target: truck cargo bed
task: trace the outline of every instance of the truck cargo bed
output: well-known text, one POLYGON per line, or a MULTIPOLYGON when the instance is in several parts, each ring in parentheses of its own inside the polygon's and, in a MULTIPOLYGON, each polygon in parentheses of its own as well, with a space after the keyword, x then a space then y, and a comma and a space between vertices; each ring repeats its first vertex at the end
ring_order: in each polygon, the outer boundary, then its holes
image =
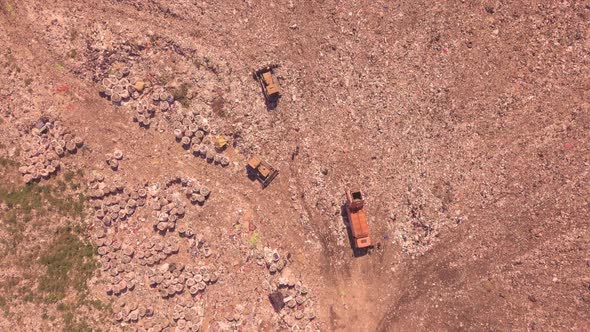
POLYGON ((365 211, 361 210, 356 211, 349 211, 350 223, 351 230, 354 237, 357 238, 367 237, 369 234, 368 226, 367 224, 365 211))

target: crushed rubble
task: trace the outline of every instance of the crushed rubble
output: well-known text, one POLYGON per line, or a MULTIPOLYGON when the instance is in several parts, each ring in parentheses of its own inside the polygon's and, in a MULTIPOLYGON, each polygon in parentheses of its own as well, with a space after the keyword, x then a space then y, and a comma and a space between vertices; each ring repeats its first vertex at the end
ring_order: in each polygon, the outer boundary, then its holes
POLYGON ((88 183, 88 187, 90 191, 88 196, 90 206, 95 210, 94 215, 97 221, 108 227, 113 225, 120 221, 124 221, 133 215, 137 209, 145 206, 148 198, 148 194, 146 188, 129 189, 119 182, 105 183, 103 175, 96 173, 88 183))
POLYGON ((25 183, 30 183, 34 181, 46 180, 57 173, 61 169, 62 165, 60 159, 68 155, 76 153, 78 149, 82 147, 84 142, 81 137, 71 134, 69 131, 62 127, 60 121, 53 121, 46 117, 41 117, 34 125, 30 131, 23 133, 24 137, 22 141, 23 151, 23 166, 19 167, 19 172, 22 176, 25 183))

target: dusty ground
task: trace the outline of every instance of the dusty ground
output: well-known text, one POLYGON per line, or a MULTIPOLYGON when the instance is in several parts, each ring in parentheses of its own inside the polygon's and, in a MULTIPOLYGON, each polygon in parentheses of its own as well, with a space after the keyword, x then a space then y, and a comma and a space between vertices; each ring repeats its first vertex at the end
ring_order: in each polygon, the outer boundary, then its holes
POLYGON ((590 168, 590 1, 454 1, 146 1, 0 1, 1 78, 0 151, 3 160, 2 265, 0 280, 3 290, 0 328, 27 330, 76 330, 187 329, 185 323, 206 330, 305 330, 338 331, 489 330, 586 331, 590 325, 590 216, 588 207, 590 168), (57 159, 62 165, 55 173, 26 187, 16 168, 33 163, 26 147, 40 138, 31 130, 43 115, 85 142, 76 152, 57 159), (230 137, 229 166, 223 168, 187 151, 174 139, 175 116, 191 111, 208 119, 212 137, 220 133, 230 137), (61 296, 43 286, 52 265, 49 254, 66 224, 77 229, 70 238, 81 253, 92 243, 96 270, 89 275, 75 272, 79 262, 67 255, 69 281, 80 279, 85 287, 69 287, 61 296), (380 245, 368 255, 353 257, 341 211, 344 189, 357 184, 365 191, 372 237, 380 245), (150 286, 150 271, 181 264, 196 269, 205 266, 219 274, 219 280, 192 297, 188 289, 164 300, 159 287, 150 286), (145 188, 147 201, 130 216, 107 225, 95 215, 93 206, 97 173, 104 184, 120 183, 125 189, 117 198, 145 188), (129 267, 135 287, 118 295, 106 293, 114 279, 97 236, 105 231, 106 237, 136 250, 129 264, 118 254, 109 261, 129 267), (268 111, 251 70, 270 63, 277 64, 282 96, 276 109, 268 111), (146 83, 141 92, 118 105, 101 95, 105 78, 119 75, 126 67, 128 81, 146 83), (246 177, 244 164, 254 152, 280 169, 279 177, 265 190, 246 177), (168 233, 154 230, 159 214, 152 206, 168 193, 187 209, 168 233), (301 286, 309 290, 304 303, 275 314, 267 295, 286 279, 298 285, 279 289, 300 294, 301 286), (179 251, 150 266, 142 264, 138 254, 149 242, 178 243, 179 251), (166 187, 175 177, 189 178, 212 191, 203 206, 189 203, 179 183, 166 187), (153 105, 155 91, 175 96, 175 102, 158 101, 148 129, 133 120, 142 104, 153 105), (30 212, 17 200, 41 188, 58 188, 65 182, 70 186, 54 195, 67 199, 65 203, 46 193, 30 212), (266 246, 288 260, 286 269, 271 275, 259 257, 266 246), (151 307, 153 314, 129 319, 133 303, 151 307), (104 160, 117 149, 124 153, 115 171, 104 160), (84 196, 84 212, 64 207, 84 196), (209 253, 190 251, 196 239, 201 239, 209 253), (190 227, 197 237, 179 237, 181 227, 190 227), (43 204, 59 206, 40 214, 43 204), (300 310, 306 317, 292 318, 300 310), (187 300, 193 306, 179 309, 187 300))

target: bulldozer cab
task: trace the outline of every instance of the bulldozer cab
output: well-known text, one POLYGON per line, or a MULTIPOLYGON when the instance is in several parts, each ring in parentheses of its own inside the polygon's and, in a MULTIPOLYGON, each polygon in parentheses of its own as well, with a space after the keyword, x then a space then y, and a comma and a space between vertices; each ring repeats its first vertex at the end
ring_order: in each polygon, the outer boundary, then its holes
POLYGON ((260 165, 258 168, 258 170, 260 174, 263 178, 267 178, 270 174, 271 172, 268 168, 263 165, 260 165))

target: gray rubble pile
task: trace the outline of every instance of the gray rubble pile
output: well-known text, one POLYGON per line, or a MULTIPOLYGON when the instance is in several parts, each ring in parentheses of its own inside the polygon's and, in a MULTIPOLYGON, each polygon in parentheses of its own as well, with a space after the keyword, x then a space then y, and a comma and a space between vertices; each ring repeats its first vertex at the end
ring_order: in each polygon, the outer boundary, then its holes
POLYGON ((145 266, 153 266, 164 260, 168 257, 179 252, 181 246, 177 238, 168 238, 164 239, 160 236, 155 236, 150 239, 145 240, 140 244, 136 254, 139 264, 145 266))
POLYGON ((118 221, 123 221, 132 216, 138 208, 143 207, 146 203, 148 196, 147 190, 143 187, 135 189, 129 189, 120 183, 112 183, 108 184, 104 182, 104 178, 101 174, 95 173, 88 184, 89 192, 89 205, 95 209, 94 215, 97 221, 101 222, 105 226, 112 226, 118 221))
MULTIPOLYGON (((167 180, 165 184, 168 192, 172 191, 172 187, 178 187, 179 192, 185 195, 188 200, 194 205, 197 204, 202 206, 209 197, 210 197, 211 191, 208 187, 204 185, 199 181, 193 178, 181 176, 183 177, 177 176, 178 177, 173 177, 167 180)), ((167 196, 171 196, 170 194, 167 196)))
POLYGON ((143 92, 144 86, 145 86, 141 80, 137 78, 129 78, 130 70, 126 67, 122 68, 114 71, 114 74, 102 79, 99 89, 99 93, 101 96, 106 98, 116 105, 121 105, 132 99, 137 100, 143 92))
POLYGON ((121 150, 117 149, 112 153, 110 153, 105 156, 106 163, 108 164, 110 168, 114 171, 118 170, 119 164, 119 163, 123 158, 123 153, 121 150))
POLYGON ((59 121, 52 121, 43 116, 33 127, 29 132, 24 133, 23 145, 23 166, 19 167, 19 171, 22 176, 25 183, 47 179, 58 172, 61 168, 61 164, 60 159, 69 154, 74 154, 84 143, 82 138, 70 133, 62 127, 59 121))
POLYGON ((288 257, 284 257, 276 250, 266 247, 263 250, 256 253, 256 260, 257 264, 261 266, 265 266, 272 275, 283 270, 287 265, 288 261, 288 257))
POLYGON ((138 123, 141 127, 145 128, 149 128, 156 113, 156 107, 151 103, 145 100, 141 100, 132 106, 134 111, 133 120, 138 123))
POLYGON ((230 164, 230 159, 221 153, 217 152, 211 141, 211 136, 212 129, 209 120, 201 115, 201 113, 193 110, 179 110, 168 117, 169 126, 172 130, 176 141, 182 145, 185 150, 190 150, 193 155, 204 159, 209 163, 225 167, 230 164))
POLYGON ((170 298, 185 291, 194 296, 204 292, 208 286, 217 282, 219 278, 219 273, 205 266, 196 268, 195 267, 164 263, 157 268, 148 270, 147 274, 150 286, 157 289, 162 298, 170 298))
POLYGON ((176 230, 178 233, 180 237, 182 237, 192 239, 196 234, 191 221, 187 220, 183 218, 184 219, 177 220, 176 226, 176 230))
POLYGON ((110 70, 116 73, 113 75, 109 75, 101 80, 99 94, 118 106, 130 106, 133 112, 133 121, 138 123, 140 127, 149 128, 153 121, 157 111, 162 112, 167 112, 172 111, 179 107, 175 101, 173 95, 166 91, 165 86, 153 86, 147 81, 135 76, 130 75, 130 70, 126 67, 116 70, 110 70))
POLYGON ((152 224, 155 230, 161 233, 165 233, 174 230, 176 226, 176 221, 181 218, 183 218, 186 210, 186 204, 179 199, 173 192, 169 192, 158 196, 154 196, 151 203, 153 210, 153 216, 154 218, 152 224))
POLYGON ((243 305, 236 305, 232 310, 228 310, 225 314, 225 321, 221 321, 217 323, 222 331, 239 331, 243 330, 243 326, 244 322, 247 317, 244 315, 245 309, 243 305))
POLYGON ((174 322, 177 331, 199 331, 202 326, 205 313, 204 306, 201 302, 195 302, 194 298, 185 299, 181 297, 176 297, 176 304, 174 305, 171 317, 174 322))
POLYGON ((283 326, 293 330, 302 330, 308 327, 308 326, 316 317, 315 315, 314 302, 310 294, 310 290, 300 282, 295 282, 291 279, 282 277, 277 281, 277 287, 274 291, 282 297, 283 307, 278 314, 283 326))
POLYGON ((129 245, 123 245, 117 240, 105 235, 104 231, 96 235, 95 243, 98 248, 97 250, 100 257, 101 269, 108 277, 108 282, 106 291, 108 295, 120 295, 128 291, 132 291, 137 283, 137 280, 132 263, 135 251, 133 247, 129 245))
POLYGON ((173 95, 166 91, 165 87, 161 86, 155 86, 151 94, 151 99, 152 103, 156 109, 162 112, 166 112, 171 111, 175 109, 175 101, 173 95))
POLYGON ((195 236, 195 238, 191 238, 189 241, 188 251, 191 256, 191 257, 202 256, 202 257, 207 258, 211 256, 212 255, 212 251, 209 245, 205 240, 200 237, 195 236))
POLYGON ((143 303, 139 303, 135 301, 130 301, 120 300, 113 303, 113 311, 114 319, 118 322, 123 322, 128 324, 137 323, 141 320, 145 319, 149 320, 153 317, 154 313, 154 309, 151 305, 143 303))

